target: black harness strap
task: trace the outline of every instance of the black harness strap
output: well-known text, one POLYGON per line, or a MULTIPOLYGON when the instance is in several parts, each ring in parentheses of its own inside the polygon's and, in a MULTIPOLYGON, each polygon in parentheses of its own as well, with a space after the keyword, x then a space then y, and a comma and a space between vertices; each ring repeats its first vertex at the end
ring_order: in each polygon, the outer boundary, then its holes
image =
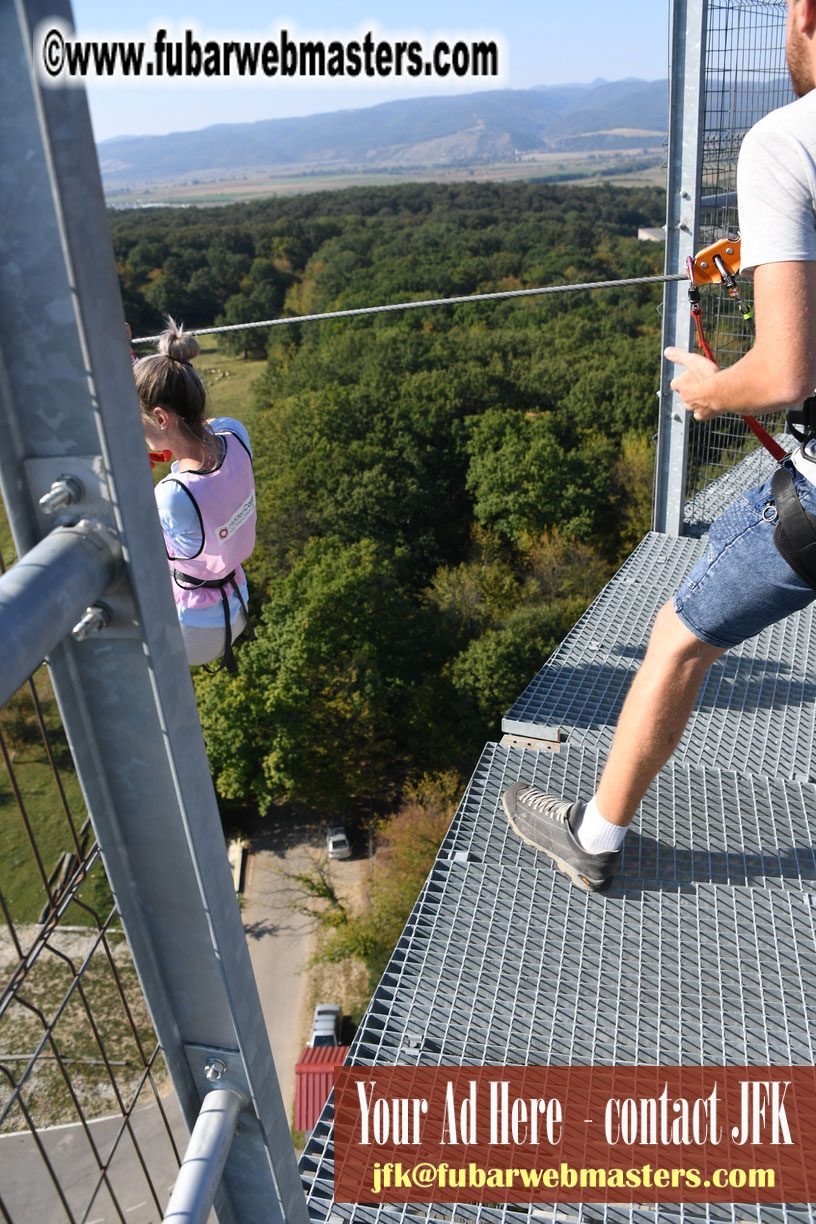
POLYGON ((230 674, 234 674, 237 669, 233 652, 229 600, 227 589, 230 585, 237 597, 245 618, 245 635, 247 640, 255 640, 255 633, 239 587, 234 577, 234 570, 220 580, 201 580, 174 569, 173 576, 178 586, 184 589, 217 589, 220 593, 225 625, 225 643, 221 665, 216 668, 210 668, 206 664, 201 666, 211 674, 215 674, 223 668, 230 674))
POLYGON ((801 407, 790 407, 786 414, 786 430, 795 437, 799 443, 803 445, 816 434, 816 392, 804 401, 801 407))
POLYGON ((772 488, 778 519, 774 534, 774 542, 779 552, 798 576, 816 591, 816 517, 805 511, 798 498, 791 473, 785 468, 780 467, 773 475, 772 488))

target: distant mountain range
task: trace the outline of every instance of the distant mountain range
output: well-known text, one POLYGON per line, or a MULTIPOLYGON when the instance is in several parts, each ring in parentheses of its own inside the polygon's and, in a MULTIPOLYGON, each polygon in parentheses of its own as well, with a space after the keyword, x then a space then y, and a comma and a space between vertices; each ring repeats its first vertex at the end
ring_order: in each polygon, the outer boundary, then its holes
POLYGON ((105 186, 109 189, 139 183, 168 182, 193 175, 209 179, 238 172, 433 167, 527 159, 537 153, 657 147, 663 140, 668 127, 666 81, 629 80, 499 91, 391 102, 367 108, 295 118, 209 126, 197 131, 156 136, 114 138, 99 143, 98 152, 105 186))

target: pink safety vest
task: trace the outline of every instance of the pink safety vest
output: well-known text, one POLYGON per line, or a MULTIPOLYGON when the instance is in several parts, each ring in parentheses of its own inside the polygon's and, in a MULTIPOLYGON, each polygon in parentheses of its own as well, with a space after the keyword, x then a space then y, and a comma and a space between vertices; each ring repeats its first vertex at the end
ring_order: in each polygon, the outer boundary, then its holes
POLYGON ((225 452, 221 465, 212 472, 201 474, 191 471, 178 472, 164 478, 182 486, 196 506, 204 542, 195 557, 175 557, 170 550, 171 545, 165 534, 166 548, 172 574, 174 595, 177 604, 193 608, 207 608, 222 598, 217 586, 197 587, 196 582, 216 582, 233 573, 235 586, 245 581, 241 564, 253 551, 255 540, 256 512, 254 482, 250 455, 238 436, 229 432, 216 434, 224 440, 225 452))

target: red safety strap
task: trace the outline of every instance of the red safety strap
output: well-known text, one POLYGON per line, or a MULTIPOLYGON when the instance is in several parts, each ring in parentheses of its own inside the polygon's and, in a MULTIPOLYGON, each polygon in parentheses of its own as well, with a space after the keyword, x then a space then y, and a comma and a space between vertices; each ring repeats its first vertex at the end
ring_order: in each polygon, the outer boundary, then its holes
MULTIPOLYGON (((687 270, 691 284, 689 292, 691 300, 690 307, 696 330, 698 343, 704 355, 716 364, 716 360, 705 338, 702 323, 702 313, 699 301, 699 293, 696 289, 692 269, 693 261, 690 256, 687 262, 687 270), (698 300, 692 299, 692 287, 697 293, 698 300)), ((781 462, 788 456, 783 449, 755 418, 749 415, 740 414, 759 441, 777 462, 781 462)))

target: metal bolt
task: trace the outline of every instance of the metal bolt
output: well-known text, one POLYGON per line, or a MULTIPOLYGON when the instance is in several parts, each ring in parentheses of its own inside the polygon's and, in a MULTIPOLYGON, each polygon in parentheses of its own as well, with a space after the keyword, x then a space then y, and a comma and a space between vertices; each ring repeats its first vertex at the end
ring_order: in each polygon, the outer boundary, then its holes
POLYGON ((49 491, 40 498, 38 504, 44 513, 51 514, 65 506, 74 504, 82 498, 84 490, 82 484, 76 477, 68 475, 62 475, 53 482, 49 491))
POLYGON ((226 1064, 221 1059, 213 1058, 205 1065, 205 1076, 209 1082, 219 1082, 228 1069, 226 1064))
POLYGON ((103 604, 97 603, 87 608, 80 619, 71 631, 72 637, 79 642, 86 640, 94 633, 101 631, 109 624, 111 617, 110 610, 103 604))
POLYGON ((727 247, 726 250, 726 254, 731 255, 734 253, 733 248, 731 247, 727 247))
POLYGON ((706 268, 709 266, 708 265, 707 261, 701 261, 700 266, 702 268, 706 268))

